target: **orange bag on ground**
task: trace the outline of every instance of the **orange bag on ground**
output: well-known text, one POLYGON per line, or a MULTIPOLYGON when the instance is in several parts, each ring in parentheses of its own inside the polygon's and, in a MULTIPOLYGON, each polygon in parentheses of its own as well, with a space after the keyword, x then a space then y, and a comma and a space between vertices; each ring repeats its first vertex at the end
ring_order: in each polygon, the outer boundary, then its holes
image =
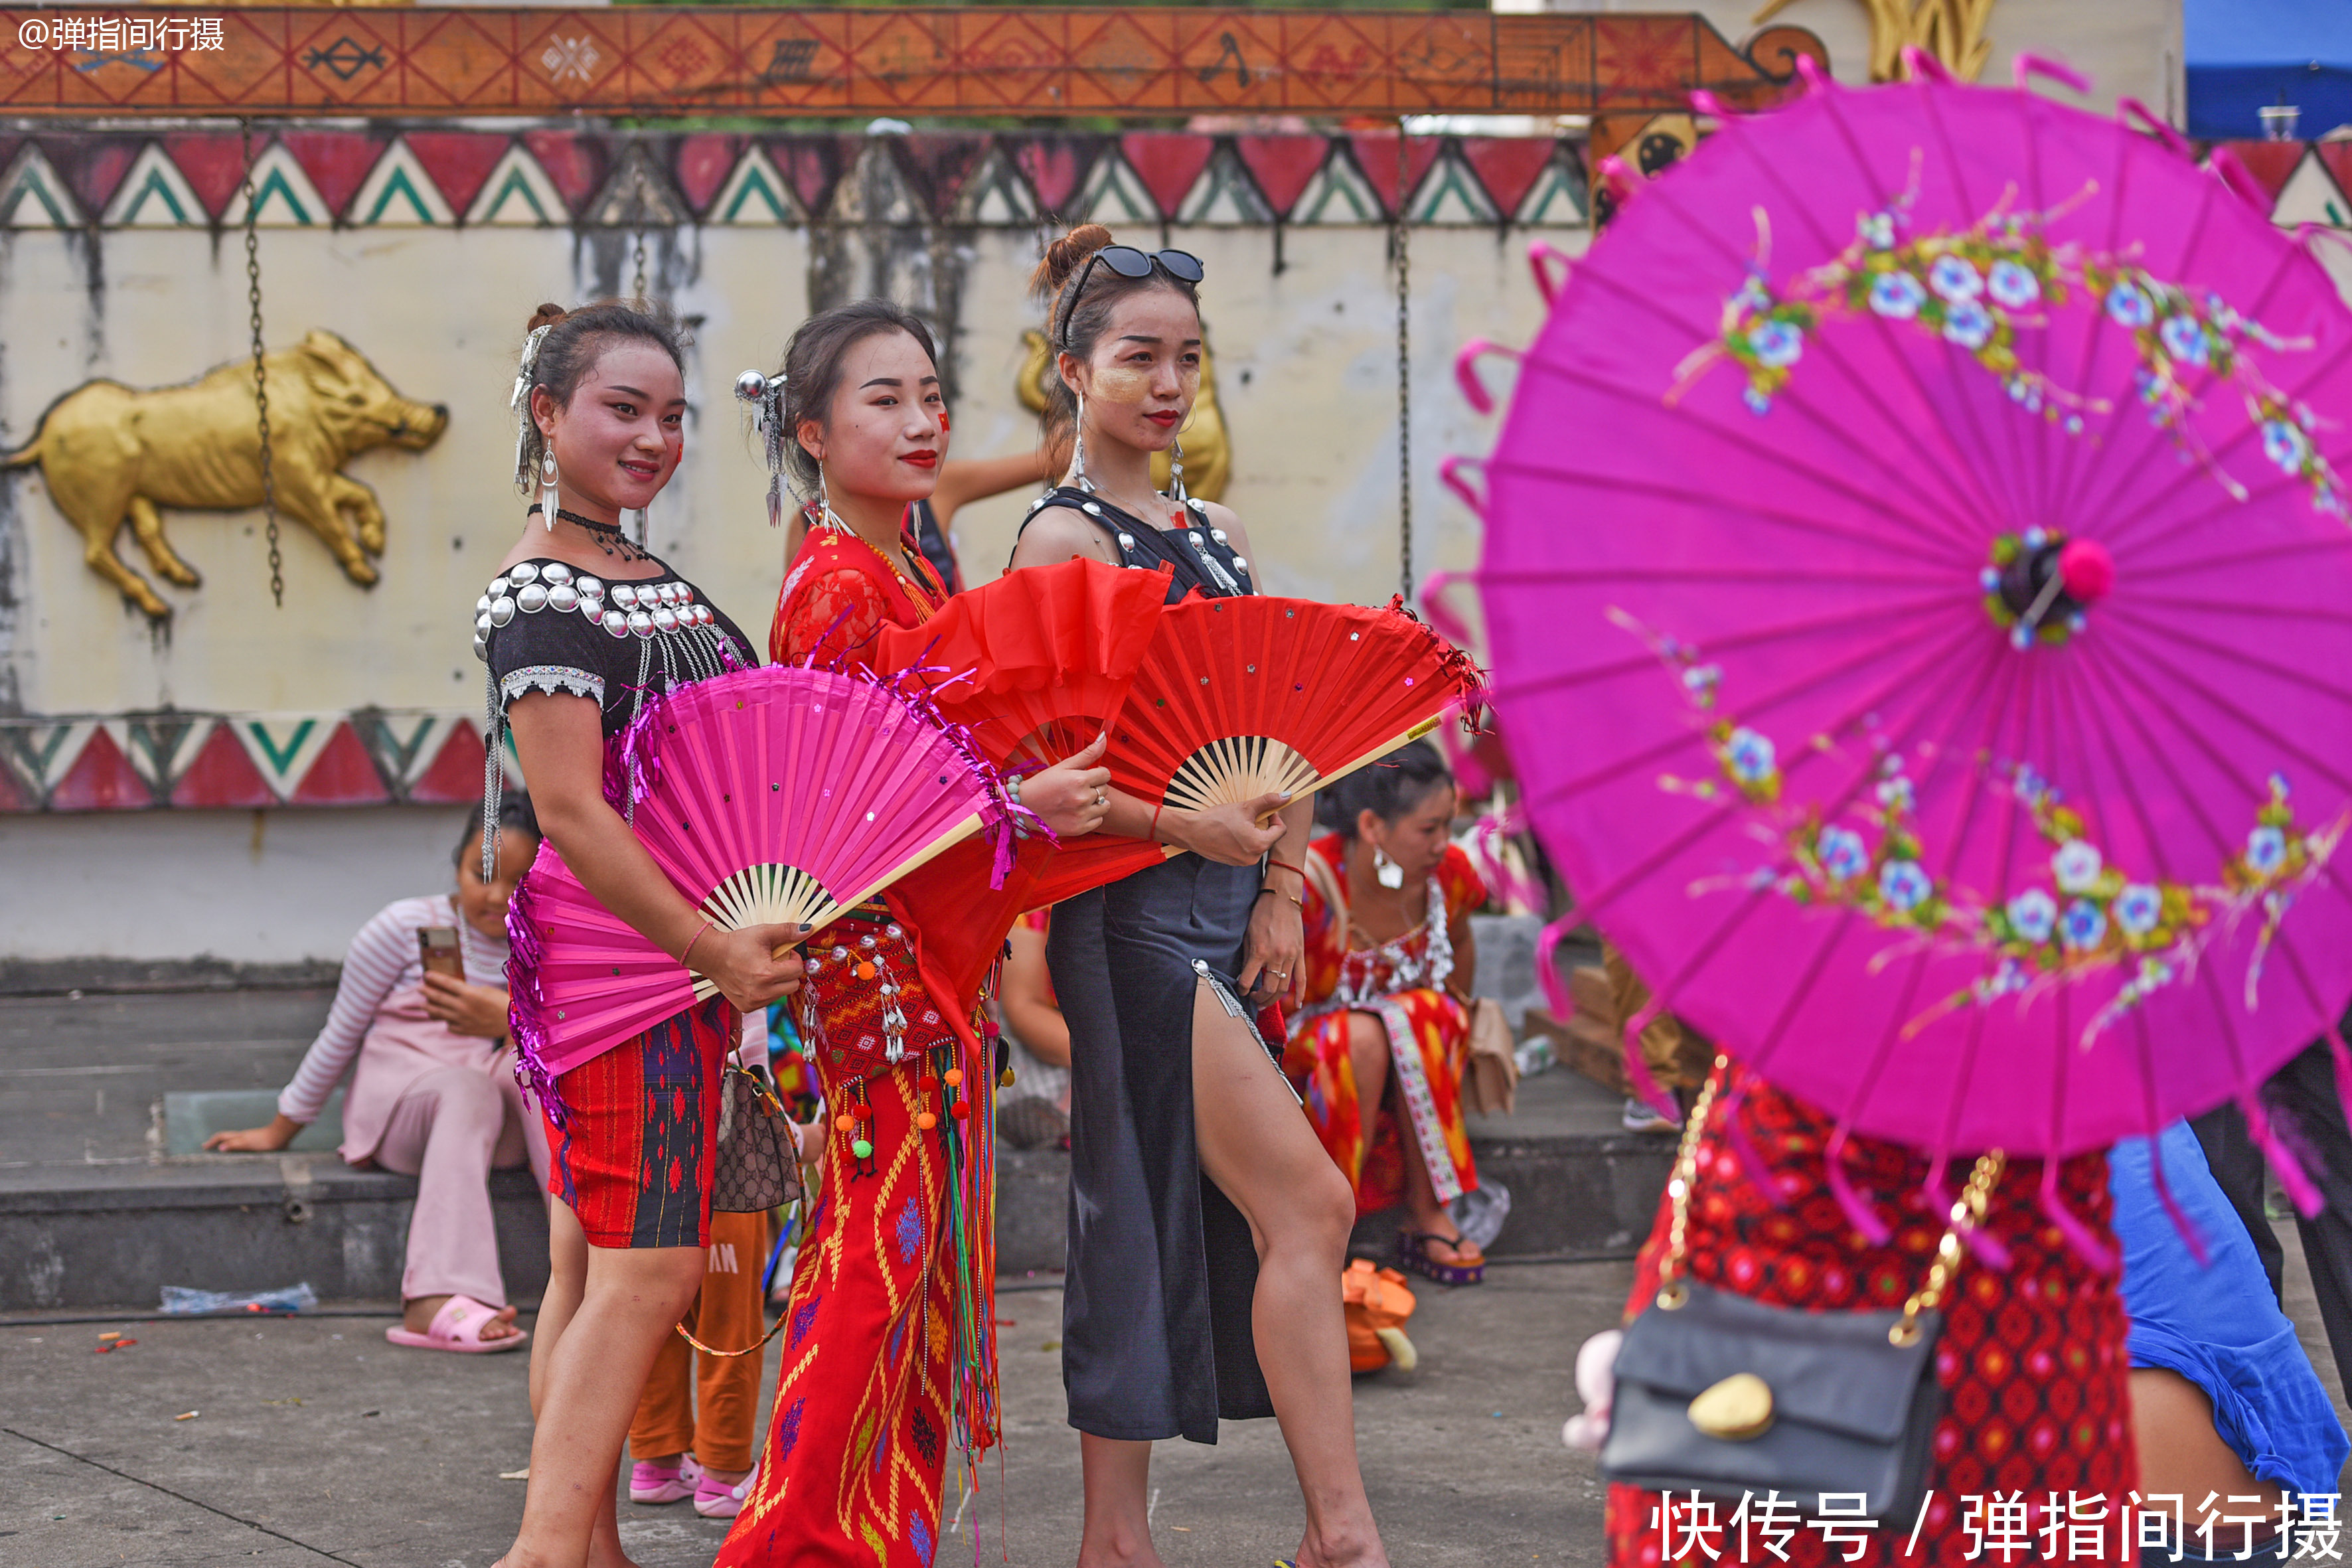
POLYGON ((1352 1373, 1374 1373, 1392 1364, 1403 1372, 1412 1372, 1418 1364, 1417 1352, 1402 1327, 1415 1310, 1416 1300, 1403 1275, 1392 1268, 1377 1267, 1368 1259, 1358 1258, 1343 1272, 1341 1283, 1352 1373))

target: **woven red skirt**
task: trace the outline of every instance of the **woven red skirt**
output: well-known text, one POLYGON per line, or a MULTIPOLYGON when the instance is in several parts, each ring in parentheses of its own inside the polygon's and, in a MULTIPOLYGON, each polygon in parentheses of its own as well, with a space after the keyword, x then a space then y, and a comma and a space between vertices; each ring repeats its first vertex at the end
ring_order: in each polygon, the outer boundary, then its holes
MULTIPOLYGON (((1606 1514, 1611 1568, 1746 1562, 1812 1568, 1855 1562, 1877 1568, 1944 1568, 1968 1561, 2001 1562, 2008 1539, 2027 1543, 2016 1563, 2038 1562, 2053 1506, 2066 1541, 2105 1540, 2104 1562, 2129 1561, 2117 1510, 2138 1483, 2127 1396, 2126 1321, 2115 1280, 2086 1263, 2039 1211, 2040 1161, 2012 1161, 1991 1195, 1986 1224, 2010 1252, 2010 1268, 1998 1273, 1969 1254, 1948 1295, 1935 1363, 1949 1402, 1935 1435, 1924 1512, 1832 1545, 1831 1530, 1800 1523, 1774 1546, 1734 1521, 1737 1501, 1708 1505, 1715 1529, 1695 1531, 1686 1502, 1673 1522, 1662 1517, 1658 1494, 1612 1484, 1606 1514), (1992 1507, 1994 1498, 2021 1502, 2011 1520, 1992 1507)), ((1721 1100, 1703 1137, 1687 1237, 1689 1277, 1718 1289, 1773 1305, 1833 1312, 1895 1309, 1923 1282, 1944 1225, 1921 1199, 1925 1156, 1893 1143, 1856 1137, 1844 1152, 1854 1185, 1894 1227, 1889 1243, 1874 1247, 1855 1232, 1826 1184, 1823 1152, 1834 1128, 1830 1117, 1733 1066, 1723 1083, 1746 1086, 1738 1114, 1753 1150, 1786 1200, 1783 1207, 1759 1188, 1724 1133, 1721 1100)), ((2111 1248, 2105 1153, 2067 1159, 2057 1180, 2064 1203, 2111 1248)), ((1651 1303, 1672 1209, 1664 1199, 1641 1257, 1629 1311, 1651 1303)), ((1957 1191, 1973 1157, 1956 1159, 1948 1182, 1957 1191)))
POLYGON ((559 1077, 555 1084, 567 1115, 562 1126, 549 1119, 550 1192, 572 1208, 591 1244, 603 1247, 708 1247, 711 1171, 715 1157, 721 1057, 735 1044, 739 1016, 722 998, 714 998, 685 1011, 559 1077))

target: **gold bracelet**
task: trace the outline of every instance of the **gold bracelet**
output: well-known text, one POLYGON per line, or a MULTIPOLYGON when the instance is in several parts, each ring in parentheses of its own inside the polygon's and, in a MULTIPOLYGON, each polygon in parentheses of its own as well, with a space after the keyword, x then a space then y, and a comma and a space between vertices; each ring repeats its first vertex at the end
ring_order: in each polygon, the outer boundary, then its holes
POLYGON ((1286 898, 1303 911, 1303 900, 1297 896, 1284 893, 1279 889, 1270 886, 1262 886, 1256 896, 1261 898, 1269 894, 1286 898))

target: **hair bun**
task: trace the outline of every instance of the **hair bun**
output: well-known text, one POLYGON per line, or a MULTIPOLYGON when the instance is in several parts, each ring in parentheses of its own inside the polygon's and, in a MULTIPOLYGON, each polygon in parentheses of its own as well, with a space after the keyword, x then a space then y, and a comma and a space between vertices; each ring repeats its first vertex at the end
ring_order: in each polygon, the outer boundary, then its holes
POLYGON ((535 331, 541 327, 555 324, 571 313, 564 307, 550 302, 542 302, 529 321, 525 331, 535 331))
POLYGON ((1092 255, 1115 242, 1113 234, 1107 226, 1095 223, 1084 223, 1048 246, 1031 279, 1033 292, 1045 299, 1058 294, 1092 255))

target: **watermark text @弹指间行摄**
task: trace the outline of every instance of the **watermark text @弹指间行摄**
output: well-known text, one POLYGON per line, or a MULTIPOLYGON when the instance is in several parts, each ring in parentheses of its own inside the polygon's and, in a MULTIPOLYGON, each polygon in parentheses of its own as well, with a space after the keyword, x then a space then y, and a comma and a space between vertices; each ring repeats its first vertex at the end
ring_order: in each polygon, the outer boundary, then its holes
POLYGON ((150 14, 138 16, 37 16, 21 18, 16 37, 20 47, 111 56, 226 50, 222 17, 150 14))
POLYGON ((2202 1560, 2342 1562, 2338 1494, 2284 1494, 2275 1501, 2264 1496, 2210 1494, 2195 1502, 2179 1494, 2022 1493, 1927 1494, 1911 1521, 1882 1521, 1865 1517, 1866 1494, 1822 1493, 1811 1515, 1775 1490, 1720 1498, 1695 1492, 1658 1494, 1648 1518, 1664 1565, 1786 1563, 1799 1551, 1819 1562, 1812 1537, 1832 1561, 1855 1562, 1892 1542, 1880 1531, 1907 1531, 1900 1558, 2011 1564, 2074 1562, 2134 1564, 2202 1560), (1956 1512, 1958 1541, 1950 1538, 1956 1512))

